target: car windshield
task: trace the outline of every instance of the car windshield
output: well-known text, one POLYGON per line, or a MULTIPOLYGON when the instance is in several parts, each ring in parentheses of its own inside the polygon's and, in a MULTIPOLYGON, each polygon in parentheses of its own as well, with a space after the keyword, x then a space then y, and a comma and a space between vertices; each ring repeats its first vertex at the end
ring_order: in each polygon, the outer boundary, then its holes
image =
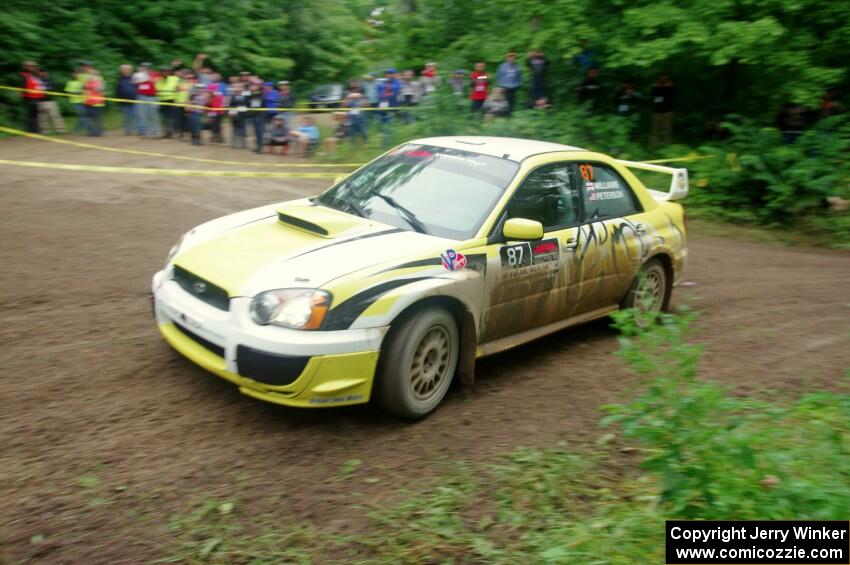
POLYGON ((393 150, 367 166, 351 175, 319 197, 318 201, 324 205, 402 228, 453 239, 469 239, 476 233, 516 173, 519 165, 509 160, 461 150, 417 144, 406 144, 393 150))

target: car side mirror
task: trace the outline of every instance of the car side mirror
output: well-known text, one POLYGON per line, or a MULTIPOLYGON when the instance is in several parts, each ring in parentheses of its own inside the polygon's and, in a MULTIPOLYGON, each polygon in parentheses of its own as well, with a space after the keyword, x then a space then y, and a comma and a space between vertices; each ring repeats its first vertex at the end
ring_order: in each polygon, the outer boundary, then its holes
POLYGON ((510 218, 504 224, 502 232, 505 239, 509 241, 529 241, 542 239, 544 233, 544 229, 542 223, 537 221, 523 218, 510 218))

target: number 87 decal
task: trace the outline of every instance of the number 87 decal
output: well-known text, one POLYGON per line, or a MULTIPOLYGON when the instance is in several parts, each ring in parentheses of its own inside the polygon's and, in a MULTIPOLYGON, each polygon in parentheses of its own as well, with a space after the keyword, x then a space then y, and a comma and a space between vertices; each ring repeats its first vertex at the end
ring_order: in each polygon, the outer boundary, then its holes
POLYGON ((520 243, 522 244, 509 245, 501 247, 500 250, 501 261, 503 268, 512 269, 530 266, 532 263, 532 256, 530 243, 520 243))
POLYGON ((586 181, 594 181, 594 173, 593 166, 588 164, 583 164, 579 167, 582 178, 586 181))

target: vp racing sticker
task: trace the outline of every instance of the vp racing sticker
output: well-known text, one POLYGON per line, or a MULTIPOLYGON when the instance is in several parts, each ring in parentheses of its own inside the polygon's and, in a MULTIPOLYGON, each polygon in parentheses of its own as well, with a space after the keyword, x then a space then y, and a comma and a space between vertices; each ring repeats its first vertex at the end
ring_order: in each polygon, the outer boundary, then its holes
POLYGON ((442 264, 445 269, 452 271, 460 270, 466 267, 467 261, 464 255, 452 249, 449 249, 441 254, 442 264))

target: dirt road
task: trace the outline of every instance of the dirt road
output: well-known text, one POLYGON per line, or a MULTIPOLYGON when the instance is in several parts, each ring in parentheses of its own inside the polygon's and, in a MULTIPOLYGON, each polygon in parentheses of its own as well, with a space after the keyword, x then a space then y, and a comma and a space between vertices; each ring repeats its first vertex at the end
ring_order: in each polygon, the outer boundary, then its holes
MULTIPOLYGON (((177 356, 158 337, 147 298, 149 280, 178 236, 196 223, 240 209, 319 192, 327 182, 117 175, 1 167, 0 172, 0 318, 0 557, 55 563, 136 563, 160 557, 170 541, 167 518, 213 496, 233 500, 246 515, 269 513, 343 530, 362 526, 362 506, 378 505, 399 488, 436 475, 444 461, 486 458, 521 445, 566 445, 581 450, 598 436, 599 405, 620 399, 630 381, 619 361, 610 354, 616 347, 615 333, 603 322, 564 332, 479 363, 477 391, 455 390, 437 414, 415 425, 403 425, 366 407, 303 411, 267 405, 240 395, 235 388, 177 356), (363 461, 352 482, 339 482, 340 466, 355 458, 363 461)), ((751 391, 766 387, 801 391, 835 384, 850 364, 850 254, 786 248, 701 237, 696 233, 690 239, 691 262, 686 278, 697 284, 677 290, 674 301, 692 298, 703 312, 701 339, 709 344, 702 373, 751 391)), ((104 165, 197 168, 196 164, 66 147, 33 140, 0 140, 0 158, 104 165)), ((272 158, 217 148, 197 148, 178 142, 115 137, 96 141, 113 146, 204 157, 262 161, 272 158)))

